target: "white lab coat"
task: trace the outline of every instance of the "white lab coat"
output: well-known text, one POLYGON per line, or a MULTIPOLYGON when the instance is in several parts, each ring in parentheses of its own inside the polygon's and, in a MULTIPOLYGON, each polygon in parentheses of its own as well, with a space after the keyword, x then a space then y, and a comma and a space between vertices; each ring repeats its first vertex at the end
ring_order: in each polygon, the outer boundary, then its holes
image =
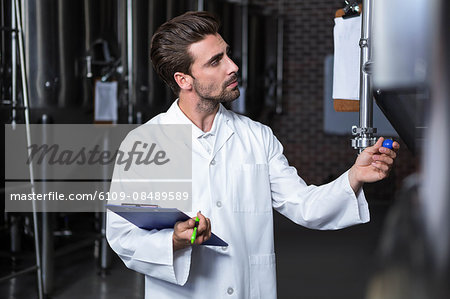
MULTIPOLYGON (((213 154, 208 154, 198 141, 194 132, 192 143, 193 170, 192 199, 193 211, 201 210, 203 214, 211 219, 212 231, 229 243, 229 247, 196 246, 173 252, 172 247, 172 229, 146 231, 138 228, 112 212, 107 213, 107 238, 110 245, 128 267, 145 275, 145 298, 276 298, 276 282, 272 208, 302 226, 317 229, 337 229, 369 221, 368 205, 362 191, 356 196, 349 184, 347 172, 334 181, 322 186, 309 186, 299 177, 295 168, 289 166, 283 152, 283 147, 273 134, 270 128, 243 116, 231 112, 220 106, 220 120, 213 154)), ((175 101, 168 111, 153 118, 149 123, 158 124, 174 124, 191 123, 181 111, 175 101)), ((120 184, 116 182, 125 176, 120 173, 115 169, 111 191, 120 191, 120 184)))

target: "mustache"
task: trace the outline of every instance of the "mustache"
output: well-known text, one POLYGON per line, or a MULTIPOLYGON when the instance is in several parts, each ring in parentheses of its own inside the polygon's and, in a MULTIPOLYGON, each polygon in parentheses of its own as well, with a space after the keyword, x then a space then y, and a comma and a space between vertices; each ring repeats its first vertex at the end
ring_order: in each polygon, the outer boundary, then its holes
POLYGON ((225 87, 235 82, 235 80, 236 82, 238 78, 236 73, 235 73, 226 81, 225 81, 224 85, 225 87))

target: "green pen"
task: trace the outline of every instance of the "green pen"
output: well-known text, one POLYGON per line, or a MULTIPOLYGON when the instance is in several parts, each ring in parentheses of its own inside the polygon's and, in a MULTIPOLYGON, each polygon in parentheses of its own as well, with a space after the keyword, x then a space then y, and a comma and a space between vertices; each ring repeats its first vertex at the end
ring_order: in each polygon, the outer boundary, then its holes
POLYGON ((198 215, 195 220, 195 224, 193 232, 191 239, 191 244, 194 244, 196 237, 197 229, 199 224, 199 220, 198 215))

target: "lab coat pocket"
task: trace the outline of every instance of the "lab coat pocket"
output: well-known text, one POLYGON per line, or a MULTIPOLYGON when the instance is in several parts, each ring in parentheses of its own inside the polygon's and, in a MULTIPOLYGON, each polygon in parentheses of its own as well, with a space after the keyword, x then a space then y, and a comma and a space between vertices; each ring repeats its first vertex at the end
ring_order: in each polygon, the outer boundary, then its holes
POLYGON ((250 298, 259 298, 276 298, 276 275, 275 258, 275 254, 274 253, 270 254, 252 255, 249 256, 250 266, 250 298))
POLYGON ((240 168, 237 169, 233 179, 233 211, 236 212, 263 213, 271 212, 272 207, 271 202, 271 196, 269 174, 268 164, 242 164, 240 168))

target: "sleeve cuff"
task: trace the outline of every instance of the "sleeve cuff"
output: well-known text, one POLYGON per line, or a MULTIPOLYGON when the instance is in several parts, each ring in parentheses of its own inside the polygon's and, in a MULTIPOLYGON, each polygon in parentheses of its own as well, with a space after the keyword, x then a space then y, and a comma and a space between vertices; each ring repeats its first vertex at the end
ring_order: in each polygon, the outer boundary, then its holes
POLYGON ((346 171, 341 177, 345 177, 345 184, 344 184, 346 192, 352 195, 352 196, 356 201, 357 205, 357 209, 359 217, 362 223, 365 223, 370 221, 370 215, 367 201, 362 187, 355 193, 352 188, 350 184, 348 172, 350 171, 346 171))
POLYGON ((177 284, 182 285, 184 285, 187 281, 189 274, 191 262, 192 248, 191 246, 187 247, 187 248, 175 251, 173 255, 173 267, 177 284))
MULTIPOLYGON (((148 274, 179 285, 184 285, 188 279, 191 261, 192 246, 187 248, 173 252, 172 237, 173 233, 173 229, 163 229, 165 230, 160 230, 158 234, 153 234, 151 238, 139 237, 140 243, 133 256, 133 259, 144 262, 159 265, 158 270, 158 276, 148 272, 148 274)), ((137 230, 137 234, 143 231, 141 230, 137 230)))

